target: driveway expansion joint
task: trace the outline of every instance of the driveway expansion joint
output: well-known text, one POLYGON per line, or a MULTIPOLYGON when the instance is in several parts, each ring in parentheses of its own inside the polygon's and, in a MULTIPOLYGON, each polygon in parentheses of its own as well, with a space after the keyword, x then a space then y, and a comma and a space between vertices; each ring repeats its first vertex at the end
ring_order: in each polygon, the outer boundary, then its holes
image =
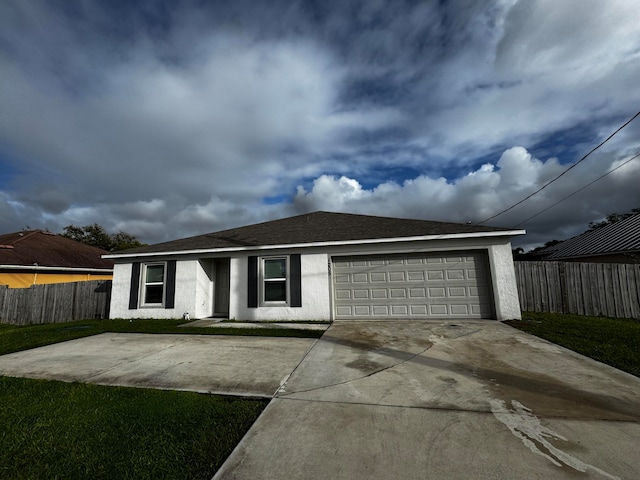
MULTIPOLYGON (((432 347, 430 346, 406 359, 399 362, 374 371, 362 376, 339 382, 316 387, 310 389, 300 390, 284 393, 283 396, 311 392, 342 385, 346 385, 363 379, 371 377, 379 373, 392 369, 410 361, 423 354, 432 347)), ((284 385, 275 393, 277 394, 281 390, 284 385)), ((292 373, 289 377, 294 374, 292 373)))
POLYGON ((322 338, 317 338, 311 345, 307 351, 296 365, 291 372, 284 377, 280 383, 279 387, 277 388, 271 396, 271 398, 277 398, 278 393, 284 391, 286 384, 299 367, 307 357, 316 345, 322 338))
MULTIPOLYGON (((138 362, 141 360, 149 358, 159 354, 177 346, 182 345, 189 342, 190 338, 186 338, 171 344, 167 347, 164 347, 152 352, 145 355, 138 356, 133 360, 125 361, 111 367, 100 372, 96 373, 84 378, 82 382, 86 382, 90 383, 92 379, 103 375, 109 372, 120 368, 126 365, 130 365, 138 362)), ((120 336, 136 335, 134 332, 133 334, 127 333, 116 333, 112 335, 119 337, 120 336)))

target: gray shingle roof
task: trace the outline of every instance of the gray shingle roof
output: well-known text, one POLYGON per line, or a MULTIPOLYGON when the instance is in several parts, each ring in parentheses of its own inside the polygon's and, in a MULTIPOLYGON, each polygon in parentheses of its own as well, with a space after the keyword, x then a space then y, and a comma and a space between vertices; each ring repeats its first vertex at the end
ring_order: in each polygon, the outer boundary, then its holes
POLYGON ((544 260, 557 260, 569 258, 584 257, 599 255, 640 252, 640 214, 636 214, 625 219, 595 230, 589 231, 546 249, 543 253, 551 253, 544 260))
POLYGON ((118 252, 124 255, 139 253, 157 253, 224 248, 298 244, 322 242, 335 242, 436 235, 495 232, 513 232, 513 229, 463 224, 339 213, 317 212, 236 228, 118 252))

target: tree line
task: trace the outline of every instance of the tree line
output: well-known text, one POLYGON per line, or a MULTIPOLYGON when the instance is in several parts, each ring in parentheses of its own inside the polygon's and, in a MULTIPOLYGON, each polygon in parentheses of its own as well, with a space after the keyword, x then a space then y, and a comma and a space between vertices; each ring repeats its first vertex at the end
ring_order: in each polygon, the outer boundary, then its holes
POLYGON ((74 225, 69 225, 65 227, 61 236, 111 252, 144 246, 134 235, 121 231, 114 234, 109 234, 104 227, 96 223, 82 227, 74 225))

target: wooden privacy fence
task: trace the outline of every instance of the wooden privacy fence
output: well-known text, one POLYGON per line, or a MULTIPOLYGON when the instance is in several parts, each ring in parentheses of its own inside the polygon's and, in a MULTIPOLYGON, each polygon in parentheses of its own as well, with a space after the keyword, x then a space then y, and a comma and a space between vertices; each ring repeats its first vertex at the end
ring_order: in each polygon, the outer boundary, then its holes
POLYGON ((515 262, 515 270, 520 302, 523 311, 560 313, 568 313, 580 315, 622 318, 640 318, 640 264, 613 264, 539 261, 537 262, 515 262))
POLYGON ((19 325, 55 323, 60 323, 83 319, 108 318, 111 293, 111 281, 98 280, 92 281, 39 285, 17 289, 0 286, 0 323, 19 325))

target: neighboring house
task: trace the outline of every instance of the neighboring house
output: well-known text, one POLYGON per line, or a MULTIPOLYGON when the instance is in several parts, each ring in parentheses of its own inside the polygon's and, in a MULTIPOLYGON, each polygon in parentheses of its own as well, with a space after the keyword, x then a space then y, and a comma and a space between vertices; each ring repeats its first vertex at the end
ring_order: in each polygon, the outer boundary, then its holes
POLYGON ((336 213, 317 212, 129 250, 104 256, 115 261, 110 317, 115 318, 175 318, 187 313, 193 318, 216 316, 239 320, 318 320, 412 318, 427 319, 506 319, 521 318, 510 243, 510 238, 525 231, 492 227, 336 213))
POLYGON ((605 226, 591 230, 567 240, 535 252, 537 257, 542 260, 557 261, 568 261, 602 263, 640 263, 640 213, 627 218, 605 226))
POLYGON ((113 261, 101 258, 107 251, 84 244, 47 231, 33 230, 0 235, 0 285, 6 285, 12 288, 26 288, 32 285, 97 280, 111 280, 113 273, 113 261))

